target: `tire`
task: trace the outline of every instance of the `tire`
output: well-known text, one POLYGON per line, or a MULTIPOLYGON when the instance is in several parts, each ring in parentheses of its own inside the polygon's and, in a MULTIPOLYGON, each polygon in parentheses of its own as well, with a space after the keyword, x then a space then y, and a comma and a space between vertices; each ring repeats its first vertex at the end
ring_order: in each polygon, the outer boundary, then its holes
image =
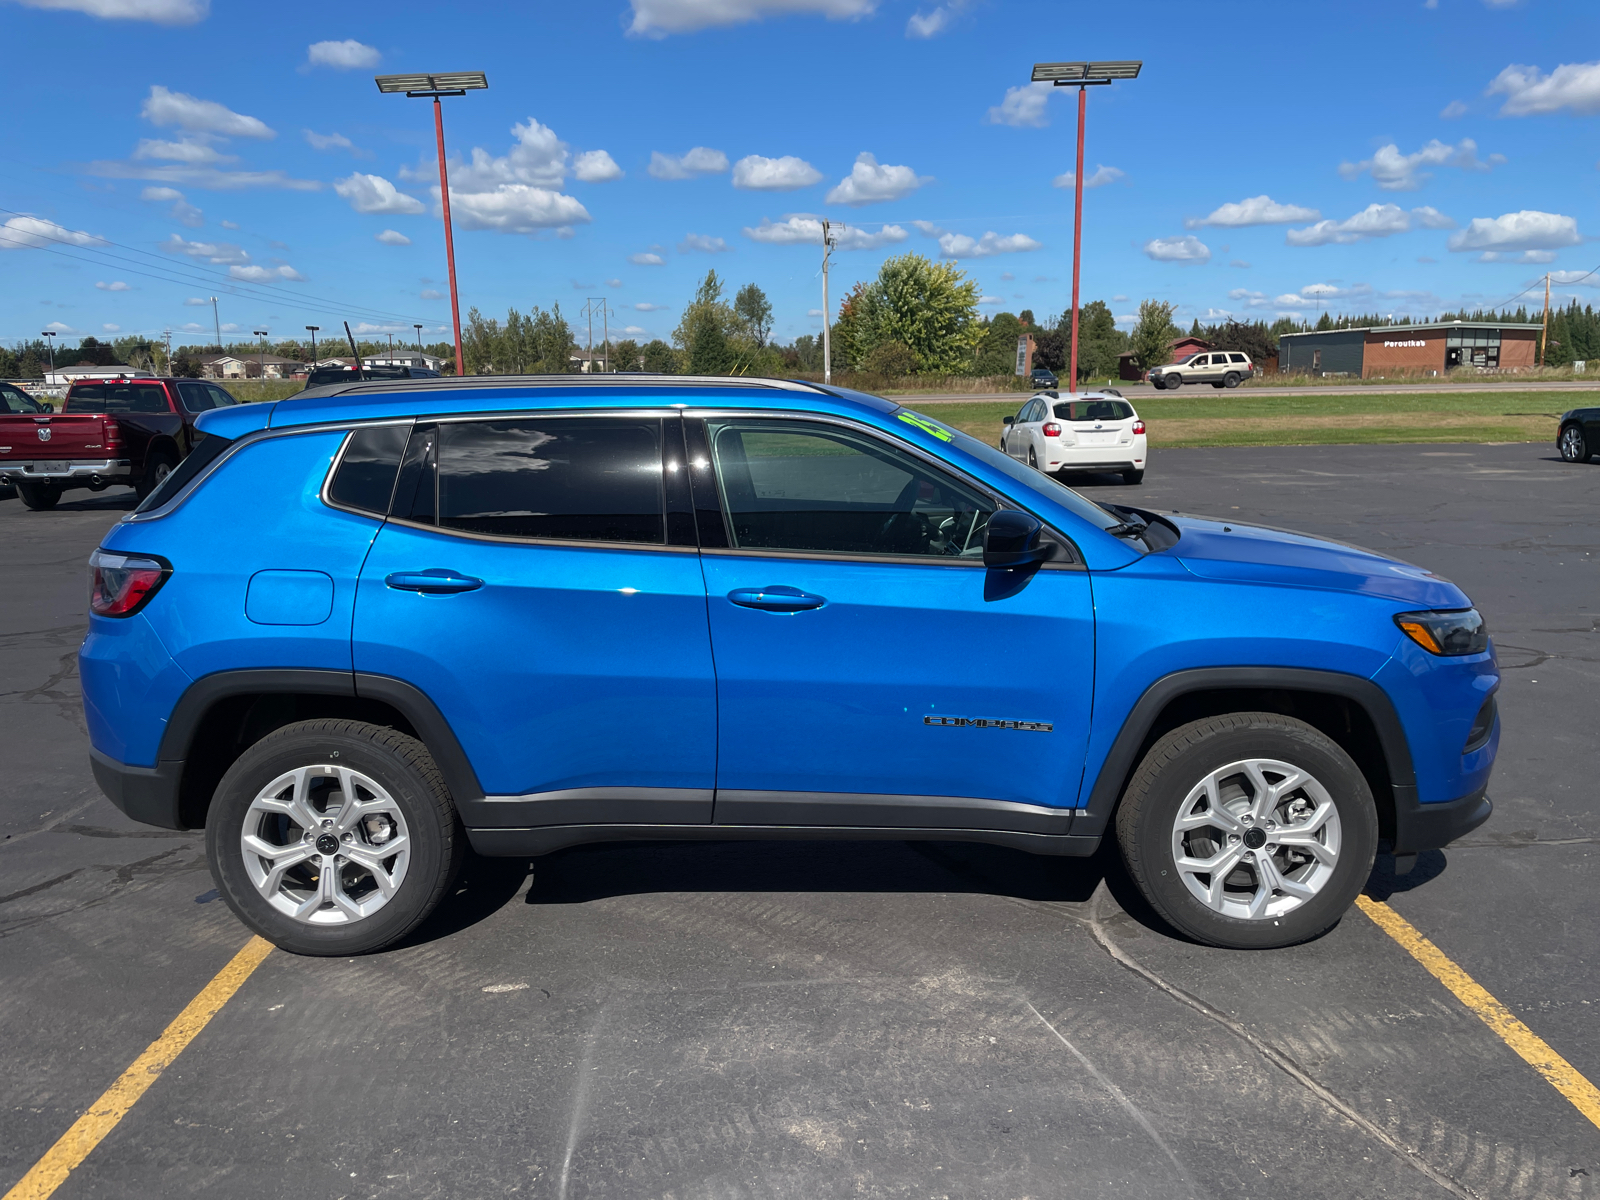
POLYGON ((233 763, 217 787, 206 825, 206 846, 212 876, 224 900, 245 925, 281 949, 304 955, 353 955, 376 951, 406 936, 432 912, 457 876, 467 842, 441 773, 422 742, 392 729, 350 720, 320 719, 286 725, 254 744, 233 763), (353 812, 342 790, 353 774, 353 789, 365 812, 353 812), (380 857, 380 846, 401 846, 401 853, 380 857), (284 856, 251 852, 276 846, 284 848, 284 856), (330 856, 339 869, 334 875, 322 870, 330 856), (393 891, 386 899, 378 872, 393 891))
POLYGON ((1309 724, 1275 713, 1245 712, 1206 718, 1180 727, 1158 741, 1136 769, 1116 816, 1117 836, 1130 873, 1148 902, 1176 929, 1203 944, 1238 949, 1286 947, 1318 936, 1338 922, 1367 881, 1374 861, 1379 831, 1376 807, 1364 776, 1343 749, 1309 724), (1293 808, 1298 846, 1318 845, 1317 852, 1278 845, 1284 831, 1267 827, 1282 822, 1293 808), (1282 792, 1275 807, 1260 783, 1282 787, 1289 770, 1303 772, 1308 782, 1282 792), (1186 871, 1181 864, 1220 861, 1229 873, 1186 871), (1223 808, 1212 810, 1207 783, 1215 780, 1223 808), (1267 865, 1285 887, 1273 890, 1261 867, 1267 865), (1214 811, 1222 811, 1228 821, 1208 822, 1214 811))
POLYGON ((1178 390, 1182 385, 1182 379, 1180 375, 1170 375, 1164 376, 1164 387, 1168 390, 1178 390))
POLYGON ((1223 379, 1223 386, 1227 388, 1237 388, 1241 382, 1241 378, 1239 374, 1234 372, 1228 372, 1223 379))
POLYGON ((1142 484, 1145 473, 1143 469, 1122 472, 1122 477, 1124 484, 1131 486, 1142 484))
POLYGON ((155 452, 148 457, 141 477, 135 487, 137 497, 142 501, 156 490, 177 465, 177 459, 170 451, 162 450, 155 452))
POLYGON ((1592 449, 1588 446, 1586 436, 1582 426, 1576 423, 1570 423, 1561 429, 1558 437, 1557 444, 1563 460, 1574 463, 1587 463, 1592 455, 1592 449))
POLYGON ((1034 448, 1031 445, 1028 450, 1027 463, 1029 467, 1037 470, 1038 466, 1036 453, 1034 448))
POLYGON ((18 495, 25 507, 33 511, 48 511, 54 509, 62 496, 63 488, 59 482, 36 483, 18 482, 15 486, 18 495))

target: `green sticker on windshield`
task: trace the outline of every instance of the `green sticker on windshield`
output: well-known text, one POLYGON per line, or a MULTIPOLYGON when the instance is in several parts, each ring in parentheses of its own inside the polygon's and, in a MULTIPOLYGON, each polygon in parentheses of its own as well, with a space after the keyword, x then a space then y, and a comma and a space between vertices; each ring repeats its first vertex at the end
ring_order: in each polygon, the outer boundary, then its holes
POLYGON ((932 421, 910 412, 902 412, 898 414, 898 419, 914 426, 926 433, 942 441, 948 442, 952 441, 952 435, 947 431, 932 421))

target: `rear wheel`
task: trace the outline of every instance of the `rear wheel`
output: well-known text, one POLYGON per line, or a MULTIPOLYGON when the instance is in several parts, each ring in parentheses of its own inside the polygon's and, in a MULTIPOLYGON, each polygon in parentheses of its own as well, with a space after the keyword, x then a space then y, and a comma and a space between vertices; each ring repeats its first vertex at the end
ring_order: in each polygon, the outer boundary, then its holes
POLYGON ((1584 463, 1589 461, 1592 451, 1588 444, 1583 428, 1575 423, 1563 427, 1558 437, 1558 445, 1562 458, 1569 462, 1584 463))
POLYGON ((1374 860, 1378 836, 1377 810, 1365 778, 1346 752, 1320 731, 1300 721, 1274 713, 1233 713, 1182 725, 1155 744, 1137 769, 1116 816, 1118 839, 1131 875, 1153 907, 1178 930, 1202 942, 1237 949, 1282 947, 1316 937, 1337 922, 1365 885, 1374 860))
POLYGON ((1225 375, 1223 382, 1223 386, 1230 388, 1235 388, 1239 386, 1241 382, 1241 377, 1238 373, 1230 372, 1225 375))
POLYGON ((391 729, 354 721, 323 719, 296 723, 277 730, 246 750, 219 783, 206 824, 206 844, 213 878, 230 908, 247 926, 282 949, 308 955, 347 955, 375 951, 405 936, 433 911, 458 872, 466 841, 441 774, 422 742, 391 729))
POLYGON ((1122 472, 1122 478, 1124 483, 1128 485, 1137 485, 1142 484, 1145 472, 1141 469, 1122 472))
POLYGON ((135 490, 139 499, 145 499, 162 483, 177 465, 176 457, 168 450, 155 451, 146 461, 145 468, 135 490))
POLYGON ((47 511, 55 508, 61 497, 63 489, 59 482, 19 482, 15 485, 19 497, 26 508, 35 511, 47 511))
POLYGON ((1034 448, 1031 445, 1028 450, 1027 461, 1027 465, 1031 468, 1037 469, 1038 466, 1036 453, 1034 448))

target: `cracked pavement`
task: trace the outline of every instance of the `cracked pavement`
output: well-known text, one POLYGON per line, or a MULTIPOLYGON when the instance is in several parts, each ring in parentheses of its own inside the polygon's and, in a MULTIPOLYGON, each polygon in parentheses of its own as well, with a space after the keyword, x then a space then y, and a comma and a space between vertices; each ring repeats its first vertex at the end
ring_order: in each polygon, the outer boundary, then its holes
MULTIPOLYGON (((472 861, 458 891, 406 945, 354 962, 273 954, 56 1195, 274 1197, 286 1187, 332 1197, 1083 1197, 1535 1197, 1600 1195, 1600 1133, 1376 926, 1354 910, 1323 939, 1290 950, 1243 954, 1193 946, 1166 933, 1136 898, 1114 858, 1046 860, 989 846, 874 842, 585 846, 536 860, 472 861)), ((1401 880, 1382 856, 1367 890, 1392 905, 1589 1078, 1600 1082, 1596 784, 1588 771, 1596 715, 1600 467, 1562 465, 1547 446, 1301 447, 1159 451, 1141 489, 1081 480, 1085 494, 1298 529, 1390 552, 1457 580, 1487 615, 1505 666, 1495 819, 1454 848, 1428 854, 1401 880)), ((98 795, 89 772, 72 655, 82 631, 87 553, 130 502, 126 492, 75 493, 53 514, 0 501, 0 545, 11 585, 0 608, 0 1022, 10 1052, 0 1094, 0 1188, 8 1187, 231 957, 248 936, 216 898, 199 837, 134 826, 98 795)))

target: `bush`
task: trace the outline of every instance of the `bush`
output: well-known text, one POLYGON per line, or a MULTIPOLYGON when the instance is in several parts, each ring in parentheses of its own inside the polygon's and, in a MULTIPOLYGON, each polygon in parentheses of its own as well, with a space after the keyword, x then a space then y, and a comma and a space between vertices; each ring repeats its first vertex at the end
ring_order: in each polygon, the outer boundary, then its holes
POLYGON ((862 371, 867 374, 894 377, 910 375, 916 372, 918 365, 916 354, 904 343, 899 341, 887 341, 873 348, 865 357, 862 364, 862 371))

